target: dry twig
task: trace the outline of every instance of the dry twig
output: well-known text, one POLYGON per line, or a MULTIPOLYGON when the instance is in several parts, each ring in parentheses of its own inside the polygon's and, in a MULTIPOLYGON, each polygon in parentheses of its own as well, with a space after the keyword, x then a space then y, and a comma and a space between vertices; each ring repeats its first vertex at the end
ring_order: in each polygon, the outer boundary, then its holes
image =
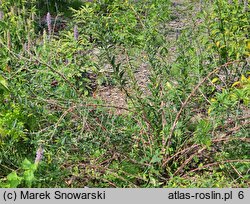
MULTIPOLYGON (((189 101, 199 88, 203 83, 207 80, 215 73, 223 67, 226 67, 237 62, 239 62, 237 59, 236 61, 228 62, 215 69, 211 72, 199 82, 193 90, 186 99, 182 105, 178 113, 177 114, 172 126, 170 130, 170 133, 168 137, 167 143, 167 147, 166 150, 170 146, 172 137, 177 124, 180 117, 182 113, 182 112, 189 101)), ((166 144, 162 144, 165 146, 166 144)))

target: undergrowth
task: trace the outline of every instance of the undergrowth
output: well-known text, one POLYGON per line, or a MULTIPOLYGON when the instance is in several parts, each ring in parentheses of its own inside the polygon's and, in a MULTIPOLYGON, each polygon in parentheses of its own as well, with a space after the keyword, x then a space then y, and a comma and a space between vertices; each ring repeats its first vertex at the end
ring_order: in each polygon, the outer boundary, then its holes
MULTIPOLYGON (((69 6, 67 10, 59 2, 55 8, 52 0, 45 8, 37 1, 12 0, 2 0, 0 7, 0 132, 0 187, 189 187, 249 187, 249 148, 249 126, 250 81, 249 58, 250 47, 247 5, 234 0, 230 3, 226 0, 207 1, 202 4, 199 12, 192 8, 195 14, 190 17, 188 26, 177 32, 177 39, 169 39, 168 24, 175 15, 173 10, 177 5, 165 0, 126 1, 114 0, 102 0, 90 2, 67 1, 69 6), (126 97, 127 107, 116 104, 107 104, 95 96, 101 86, 118 87, 126 97), (149 73, 146 91, 142 89, 135 75, 144 62, 149 73), (122 114, 117 114, 116 109, 122 110, 122 114), (43 17, 44 10, 49 12, 43 17), (174 52, 171 48, 174 40, 174 52)), ((191 4, 196 7, 198 1, 191 4)))

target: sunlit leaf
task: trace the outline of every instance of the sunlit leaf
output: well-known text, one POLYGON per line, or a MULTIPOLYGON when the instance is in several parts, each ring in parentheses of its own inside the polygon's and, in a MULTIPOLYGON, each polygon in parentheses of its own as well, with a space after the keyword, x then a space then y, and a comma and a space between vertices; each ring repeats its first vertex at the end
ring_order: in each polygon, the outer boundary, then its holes
POLYGON ((9 91, 9 89, 7 85, 7 81, 0 75, 0 87, 1 87, 6 90, 9 91))
POLYGON ((217 78, 212 79, 212 83, 215 83, 220 79, 216 77, 217 78))

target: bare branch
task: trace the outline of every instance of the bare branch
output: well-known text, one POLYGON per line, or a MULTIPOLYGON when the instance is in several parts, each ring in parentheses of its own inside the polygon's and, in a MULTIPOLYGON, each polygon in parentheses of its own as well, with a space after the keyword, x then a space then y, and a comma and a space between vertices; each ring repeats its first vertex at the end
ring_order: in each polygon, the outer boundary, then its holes
POLYGON ((190 173, 194 172, 207 168, 220 165, 220 164, 229 163, 234 163, 238 162, 243 163, 250 163, 250 159, 244 159, 246 160, 240 159, 237 159, 233 160, 228 160, 216 162, 210 163, 205 165, 201 167, 199 167, 188 172, 181 177, 185 177, 183 178, 187 177, 190 173))
MULTIPOLYGON (((211 76, 223 67, 224 67, 228 66, 237 62, 239 62, 239 60, 235 60, 237 61, 228 62, 215 69, 211 72, 197 84, 197 85, 189 95, 184 102, 181 107, 178 113, 177 114, 172 126, 170 130, 169 137, 168 135, 167 148, 166 148, 167 150, 171 143, 172 136, 176 127, 178 121, 182 113, 182 112, 189 101, 196 92, 201 85, 207 80, 208 80, 210 76, 211 76)), ((166 145, 165 143, 164 145, 166 145)))

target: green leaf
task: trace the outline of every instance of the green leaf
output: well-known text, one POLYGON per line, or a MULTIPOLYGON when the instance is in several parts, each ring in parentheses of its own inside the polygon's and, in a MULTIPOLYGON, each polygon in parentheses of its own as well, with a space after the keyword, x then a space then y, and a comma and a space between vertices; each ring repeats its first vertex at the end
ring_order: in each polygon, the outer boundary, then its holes
POLYGON ((211 82, 214 84, 215 83, 220 79, 217 77, 215 78, 213 78, 211 82))
POLYGON ((21 182, 22 178, 17 175, 16 171, 14 171, 8 175, 7 178, 10 188, 16 188, 21 182))
POLYGON ((0 87, 1 87, 5 90, 9 91, 9 89, 7 85, 7 81, 0 75, 0 87))
POLYGON ((31 187, 33 181, 35 180, 34 171, 30 170, 28 170, 24 172, 23 177, 25 181, 25 182, 29 188, 30 187, 31 187))
POLYGON ((29 160, 25 158, 23 162, 22 163, 22 169, 27 170, 33 169, 32 168, 32 164, 29 160))
POLYGON ((158 156, 160 155, 157 154, 155 155, 154 155, 151 161, 151 163, 156 163, 161 162, 162 158, 158 156))

